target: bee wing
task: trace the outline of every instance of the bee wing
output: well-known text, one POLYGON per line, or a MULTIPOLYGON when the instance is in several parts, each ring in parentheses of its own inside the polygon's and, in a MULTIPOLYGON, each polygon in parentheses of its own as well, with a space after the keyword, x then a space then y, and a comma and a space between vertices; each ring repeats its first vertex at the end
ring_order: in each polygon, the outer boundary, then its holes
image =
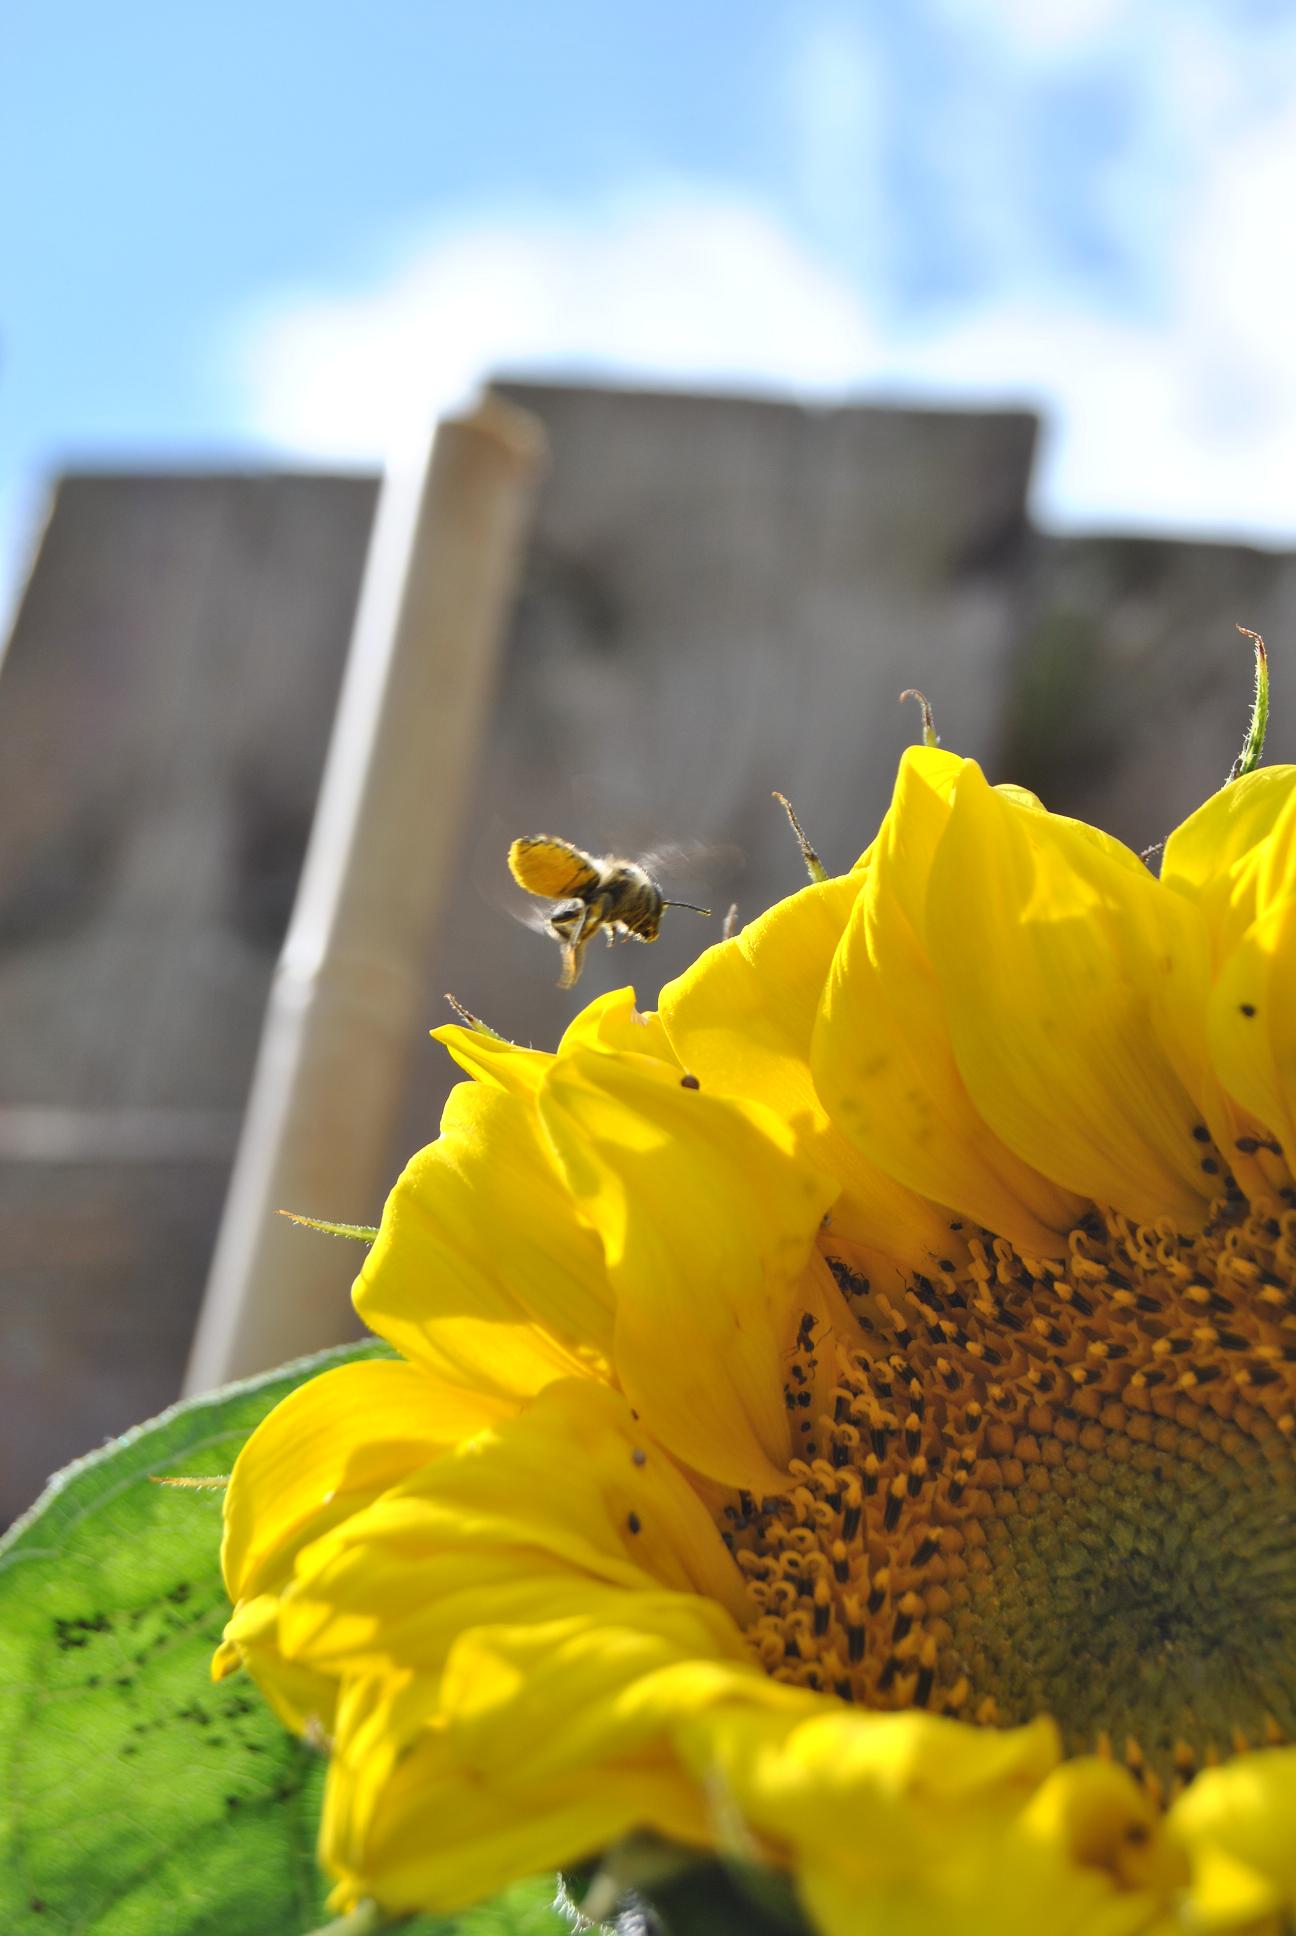
POLYGON ((747 864, 743 849, 735 844, 690 840, 659 845, 640 857, 640 863, 655 881, 665 888, 670 882, 679 890, 710 884, 718 879, 727 880, 741 873, 747 864))
POLYGON ((556 900, 581 893, 598 878, 599 870, 594 858, 572 844, 546 835, 519 837, 512 842, 508 855, 508 865, 515 881, 528 892, 539 897, 556 900))
POLYGON ((549 923, 553 903, 543 907, 534 901, 524 901, 520 896, 504 895, 497 903, 515 921, 538 933, 550 935, 549 923))

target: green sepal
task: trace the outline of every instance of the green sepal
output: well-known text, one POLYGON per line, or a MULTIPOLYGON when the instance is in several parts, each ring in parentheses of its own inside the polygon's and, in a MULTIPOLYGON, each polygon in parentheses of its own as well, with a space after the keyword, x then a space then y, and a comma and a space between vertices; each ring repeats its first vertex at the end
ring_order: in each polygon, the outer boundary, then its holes
POLYGON ((918 703, 922 717, 922 745, 929 749, 939 748, 941 741, 935 727, 933 710, 925 694, 915 688, 908 688, 899 695, 901 704, 911 699, 918 703))
POLYGON ((800 849, 809 880, 814 884, 820 884, 829 878, 828 871, 817 852, 810 843, 788 798, 778 790, 774 790, 771 797, 775 798, 783 808, 800 849))
POLYGON ((462 1025, 474 1032, 498 1042, 513 1046, 504 1035, 460 1003, 454 995, 447 992, 444 997, 462 1025))
POLYGON ((294 1224, 336 1237, 371 1244, 379 1234, 378 1227, 336 1222, 315 1218, 285 1209, 279 1209, 278 1214, 294 1224))
POLYGON ((1255 769, 1262 759, 1269 717, 1269 676, 1267 652, 1264 641, 1260 634, 1238 624, 1235 629, 1252 642, 1255 658, 1255 686, 1252 711, 1243 745, 1229 775, 1230 782, 1245 776, 1255 769))

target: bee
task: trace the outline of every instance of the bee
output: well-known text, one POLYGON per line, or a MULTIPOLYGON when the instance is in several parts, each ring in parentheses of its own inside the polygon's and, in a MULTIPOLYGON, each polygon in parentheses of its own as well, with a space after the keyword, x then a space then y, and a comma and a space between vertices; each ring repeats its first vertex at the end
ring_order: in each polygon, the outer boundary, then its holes
POLYGON ((632 936, 645 943, 657 939, 663 908, 674 906, 709 915, 711 910, 664 898, 662 890, 643 864, 614 857, 596 857, 566 841, 541 834, 514 839, 507 860, 514 879, 530 894, 556 902, 544 924, 545 931, 562 945, 562 971, 558 986, 568 990, 579 979, 585 946, 602 929, 609 943, 632 936))

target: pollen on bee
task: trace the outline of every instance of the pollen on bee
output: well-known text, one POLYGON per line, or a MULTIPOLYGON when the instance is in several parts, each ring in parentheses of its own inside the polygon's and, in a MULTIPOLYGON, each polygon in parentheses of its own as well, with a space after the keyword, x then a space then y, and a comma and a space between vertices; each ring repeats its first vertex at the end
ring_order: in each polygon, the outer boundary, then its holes
POLYGON ((545 835, 519 837, 512 842, 508 855, 508 864, 515 881, 530 893, 541 897, 559 899, 578 892, 594 878, 597 870, 591 857, 570 843, 545 835))

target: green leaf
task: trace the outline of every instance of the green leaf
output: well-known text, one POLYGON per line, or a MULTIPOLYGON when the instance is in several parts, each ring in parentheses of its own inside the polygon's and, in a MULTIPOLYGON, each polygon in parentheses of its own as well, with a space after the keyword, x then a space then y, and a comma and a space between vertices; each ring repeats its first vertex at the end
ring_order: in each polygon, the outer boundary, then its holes
MULTIPOLYGON (((322 1367, 352 1358, 387 1355, 385 1347, 368 1342, 300 1362, 277 1373, 177 1407, 60 1473, 37 1505, 0 1542, 0 1932, 47 1936, 297 1936, 328 1921, 314 1850, 324 1764, 282 1729, 245 1676, 211 1684, 208 1662, 229 1611, 218 1569, 221 1494, 151 1484, 151 1477, 226 1473, 251 1430, 279 1399, 322 1367)), ((457 1930, 468 1936, 566 1936, 567 1924, 551 1909, 553 1884, 527 1884, 458 1919, 422 1918, 401 1925, 405 1936, 457 1930)))

